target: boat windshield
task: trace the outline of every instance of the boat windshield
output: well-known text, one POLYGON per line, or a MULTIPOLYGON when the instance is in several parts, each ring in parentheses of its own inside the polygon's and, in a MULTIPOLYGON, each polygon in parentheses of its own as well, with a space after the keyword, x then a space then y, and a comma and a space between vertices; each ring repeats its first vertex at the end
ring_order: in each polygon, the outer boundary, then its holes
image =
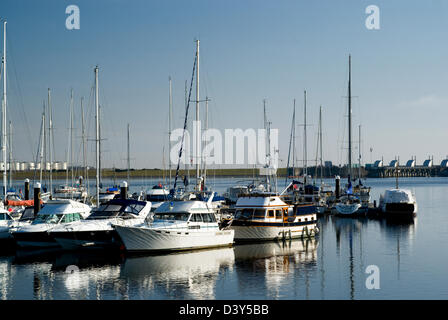
POLYGON ((137 204, 124 205, 116 204, 106 204, 101 206, 97 209, 91 213, 87 220, 104 219, 119 217, 122 218, 130 218, 134 215, 138 215, 144 207, 143 205, 137 204))
POLYGON ((41 214, 43 215, 38 215, 34 221, 32 223, 33 225, 45 223, 50 224, 56 224, 60 221, 63 216, 63 214, 41 214))
POLYGON ((167 221, 165 220, 172 221, 187 221, 190 215, 189 213, 185 212, 177 212, 175 213, 159 213, 155 215, 154 216, 154 222, 159 221, 167 221))

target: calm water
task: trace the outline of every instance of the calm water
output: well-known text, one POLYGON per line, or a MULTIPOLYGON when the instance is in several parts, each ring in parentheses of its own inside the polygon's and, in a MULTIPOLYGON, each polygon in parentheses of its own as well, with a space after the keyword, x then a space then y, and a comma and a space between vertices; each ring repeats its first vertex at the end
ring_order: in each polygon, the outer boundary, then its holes
MULTIPOLYGON (((319 218, 320 235, 314 240, 288 242, 284 245, 276 242, 260 244, 238 245, 230 248, 166 255, 131 257, 95 253, 73 254, 53 252, 16 252, 0 255, 0 299, 7 299, 448 299, 448 249, 448 178, 401 178, 399 186, 415 191, 420 211, 412 222, 398 224, 382 220, 341 218, 326 216, 319 218), (368 276, 365 271, 368 265, 377 265, 380 271, 380 290, 367 290, 365 283, 368 276), (67 273, 66 268, 79 267, 79 272, 67 273)), ((366 182, 373 188, 371 200, 377 200, 384 190, 395 185, 395 179, 371 179, 366 182)), ((222 192, 229 183, 228 179, 210 179, 216 190, 222 192)), ((133 181, 134 192, 140 189, 157 181, 133 181)))

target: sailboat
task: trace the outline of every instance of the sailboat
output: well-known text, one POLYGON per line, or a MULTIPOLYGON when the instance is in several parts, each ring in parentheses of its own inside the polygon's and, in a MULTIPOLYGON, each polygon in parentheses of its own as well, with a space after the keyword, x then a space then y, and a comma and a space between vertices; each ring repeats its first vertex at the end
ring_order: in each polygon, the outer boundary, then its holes
POLYGON ((345 195, 341 197, 339 202, 334 206, 338 214, 343 215, 351 215, 356 214, 361 207, 360 199, 353 194, 353 188, 351 179, 352 177, 352 144, 351 137, 352 133, 351 122, 351 116, 352 112, 351 103, 351 55, 349 55, 349 69, 348 92, 348 137, 349 141, 348 154, 348 182, 346 186, 345 195))
POLYGON ((361 178, 361 125, 359 125, 359 129, 358 158, 359 161, 358 166, 358 183, 354 188, 354 194, 359 197, 362 207, 363 210, 368 210, 369 205, 371 197, 370 196, 370 192, 371 188, 367 186, 363 185, 361 178))

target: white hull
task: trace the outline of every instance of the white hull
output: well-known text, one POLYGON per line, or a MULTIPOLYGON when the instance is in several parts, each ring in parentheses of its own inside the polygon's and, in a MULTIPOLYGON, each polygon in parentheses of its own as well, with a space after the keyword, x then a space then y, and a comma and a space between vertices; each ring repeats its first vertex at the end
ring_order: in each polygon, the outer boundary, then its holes
POLYGON ((231 230, 221 230, 213 228, 213 230, 189 229, 154 229, 142 227, 127 227, 115 225, 114 226, 123 242, 127 251, 170 251, 187 250, 225 246, 232 246, 235 233, 231 230))
POLYGON ((284 238, 289 239, 304 237, 309 236, 314 236, 318 231, 316 224, 308 226, 276 227, 270 227, 262 226, 264 227, 250 226, 231 226, 231 229, 235 231, 235 241, 279 240, 284 238))

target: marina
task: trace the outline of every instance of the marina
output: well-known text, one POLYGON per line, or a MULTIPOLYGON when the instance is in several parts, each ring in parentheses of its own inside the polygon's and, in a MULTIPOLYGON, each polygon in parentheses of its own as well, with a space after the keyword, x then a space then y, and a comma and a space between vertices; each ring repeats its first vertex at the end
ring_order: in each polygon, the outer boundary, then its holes
MULTIPOLYGON (((0 99, 0 300, 187 300, 177 316, 211 316, 220 310, 194 305, 205 301, 232 300, 236 304, 223 306, 223 310, 245 316, 259 309, 277 319, 270 305, 247 305, 244 300, 448 300, 446 269, 448 162, 444 147, 446 140, 446 94, 444 73, 448 48, 441 42, 444 17, 448 5, 438 3, 423 27, 397 28, 409 21, 422 21, 405 15, 421 13, 423 4, 409 4, 409 11, 397 16, 398 5, 380 1, 379 5, 350 4, 345 8, 329 0, 325 11, 320 4, 290 1, 277 5, 249 0, 228 2, 142 1, 92 2, 81 0, 76 4, 30 2, 30 10, 24 12, 11 0, 0 3, 0 99), (416 45, 403 29, 422 40, 416 45), (389 20, 380 28, 382 9, 389 20), (29 12, 46 16, 35 22, 29 12)), ((296 314, 303 317, 301 306, 294 306, 296 314)))
MULTIPOLYGON (((330 215, 319 216, 317 220, 320 235, 312 238, 235 244, 231 247, 174 253, 156 253, 140 256, 109 252, 87 251, 76 252, 57 249, 52 251, 19 249, 8 253, 3 250, 0 259, 0 289, 1 299, 256 299, 445 299, 447 280, 444 267, 448 261, 441 244, 447 239, 443 224, 447 219, 444 208, 445 194, 448 190, 446 178, 403 178, 400 187, 412 190, 419 196, 419 214, 409 220, 372 217, 349 218, 330 215), (381 269, 381 290, 366 289, 366 267, 373 264, 381 269), (80 271, 72 274, 65 272, 74 266, 80 271)), ((395 179, 369 179, 369 184, 372 188, 372 199, 378 199, 384 191, 395 185, 395 179)), ((224 192, 231 179, 217 179, 215 186, 217 191, 224 192)), ((146 186, 132 180, 132 192, 146 186)), ((147 185, 156 184, 154 180, 147 185)))

